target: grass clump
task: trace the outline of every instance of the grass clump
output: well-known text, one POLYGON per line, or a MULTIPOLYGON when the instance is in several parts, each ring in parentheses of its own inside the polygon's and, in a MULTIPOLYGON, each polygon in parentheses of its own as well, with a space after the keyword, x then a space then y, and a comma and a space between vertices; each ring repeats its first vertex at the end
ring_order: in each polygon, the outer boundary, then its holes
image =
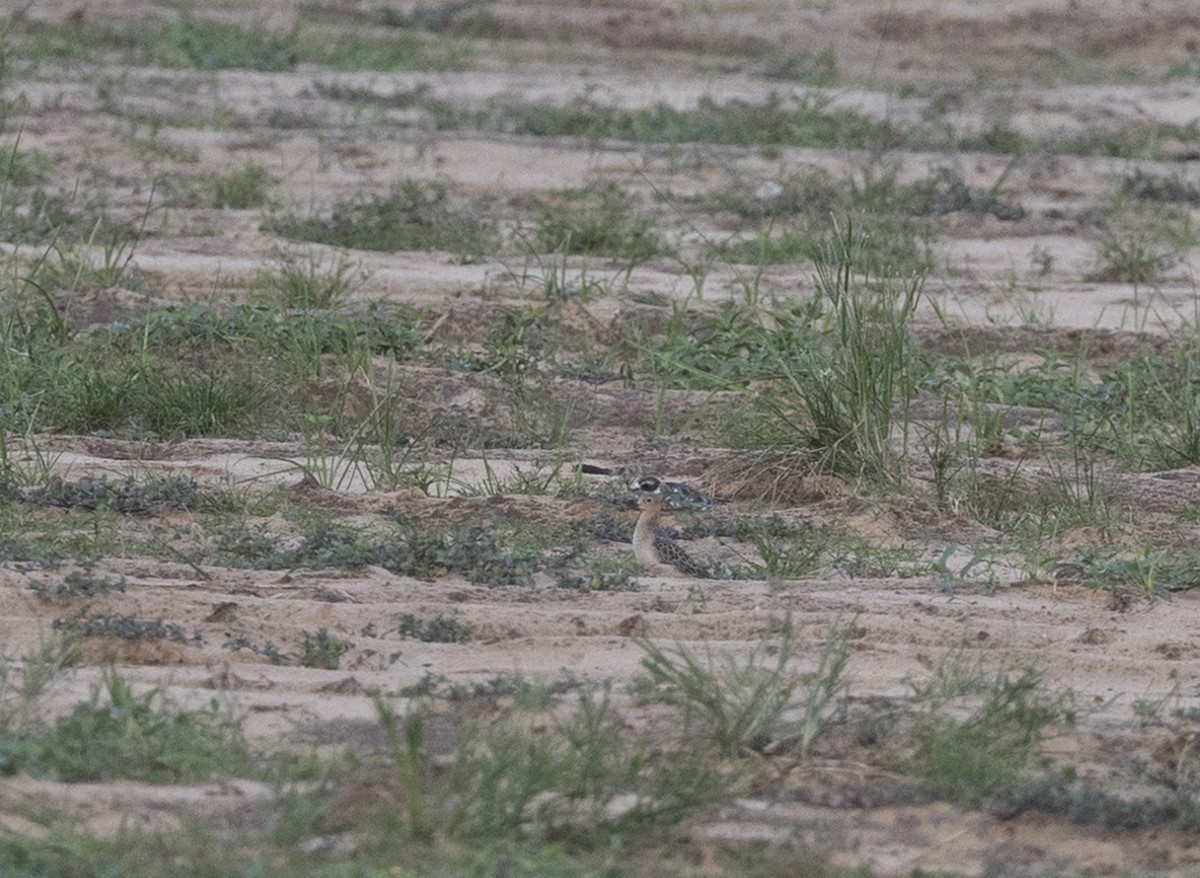
POLYGON ((963 665, 960 658, 951 660, 952 670, 939 672, 933 681, 917 691, 917 697, 928 701, 930 709, 915 731, 917 747, 912 766, 933 793, 974 806, 986 799, 1018 790, 1036 780, 1041 745, 1048 725, 1074 720, 1068 696, 1047 694, 1041 673, 1031 669, 1005 670, 988 679, 981 665, 973 668, 963 665), (952 716, 949 706, 956 698, 974 695, 983 699, 966 717, 952 716))
POLYGON ((1138 551, 1122 556, 1115 556, 1111 553, 1090 549, 1082 551, 1077 564, 1082 573, 1085 584, 1109 590, 1117 597, 1136 596, 1147 598, 1168 597, 1175 592, 1188 590, 1200 586, 1200 552, 1192 550, 1180 555, 1157 549, 1148 543, 1138 551))
POLYGON ((699 316, 683 308, 675 308, 659 332, 651 333, 647 328, 636 323, 630 325, 625 343, 640 354, 643 366, 655 380, 665 387, 710 390, 730 390, 764 376, 771 346, 765 338, 762 323, 752 309, 733 303, 724 303, 712 314, 699 316))
POLYGON ((1123 175, 1118 182, 1118 195, 1122 198, 1131 198, 1154 202, 1185 202, 1193 205, 1200 204, 1200 185, 1185 181, 1178 173, 1171 175, 1160 175, 1149 172, 1141 168, 1136 169, 1123 175))
POLYGON ((534 239, 538 247, 544 251, 589 255, 613 256, 634 263, 668 252, 667 245, 653 229, 649 220, 632 218, 630 198, 613 185, 597 189, 570 190, 560 193, 562 204, 544 210, 537 222, 534 239))
POLYGON ((778 643, 759 645, 742 664, 730 657, 720 661, 710 654, 702 659, 680 646, 669 652, 648 641, 642 641, 643 665, 662 700, 682 706, 689 717, 697 713, 704 723, 706 733, 721 754, 732 755, 745 748, 760 750, 776 738, 783 725, 783 714, 799 706, 802 716, 795 734, 802 755, 828 723, 828 708, 842 688, 841 676, 850 653, 846 633, 832 628, 819 654, 817 672, 806 682, 785 667, 797 655, 790 618, 781 625, 778 643))
POLYGON ((157 619, 139 619, 127 615, 99 614, 92 616, 84 615, 70 619, 56 619, 52 624, 53 629, 81 637, 117 638, 134 641, 143 640, 164 640, 182 644, 199 643, 204 641, 198 631, 189 638, 180 624, 157 619))
POLYGON ((136 224, 113 219, 109 214, 106 197, 97 193, 77 200, 75 195, 48 191, 39 185, 30 190, 11 183, 5 188, 3 203, 0 207, 0 240, 18 244, 28 244, 46 248, 87 243, 113 250, 130 248, 142 236, 136 224))
POLYGON ((158 477, 140 481, 131 476, 116 481, 103 476, 96 479, 73 482, 53 481, 46 486, 26 489, 21 494, 23 501, 37 505, 90 510, 104 509, 131 515, 150 516, 165 509, 184 510, 196 510, 204 507, 213 508, 215 497, 203 491, 195 481, 187 476, 158 477))
POLYGON ((1185 252, 1196 244, 1198 239, 1185 218, 1177 222, 1142 223, 1133 228, 1107 228, 1101 232, 1096 249, 1096 267, 1085 276, 1085 280, 1106 283, 1119 282, 1139 284, 1153 282, 1177 265, 1185 252))
POLYGON ((298 26, 288 31, 280 31, 269 28, 260 19, 247 24, 227 22, 197 17, 186 10, 177 17, 167 21, 149 19, 129 24, 113 32, 111 37, 131 54, 136 64, 205 70, 244 69, 271 72, 287 71, 294 68, 298 60, 300 31, 298 26))
POLYGON ((179 430, 192 435, 226 435, 252 429, 264 418, 269 393, 264 376, 249 363, 233 358, 203 365, 187 362, 178 350, 152 350, 145 335, 118 337, 123 326, 81 334, 72 332, 57 309, 46 298, 41 307, 0 313, 0 337, 11 346, 0 354, 0 384, 0 412, 31 429, 51 429, 81 432, 116 431, 165 436, 179 430))
POLYGON ((260 425, 271 392, 251 365, 247 363, 216 367, 210 371, 196 372, 163 368, 147 373, 141 386, 134 384, 136 405, 133 424, 161 438, 178 433, 188 436, 219 436, 242 435, 252 432, 260 425))
POLYGON ((1001 220, 1010 221, 1021 220, 1025 215, 1025 211, 1021 206, 1005 202, 1000 198, 998 190, 1004 179, 1003 174, 995 184, 986 190, 967 184, 959 173, 949 168, 938 168, 927 179, 899 189, 893 197, 898 207, 911 216, 943 216, 951 213, 960 212, 976 215, 991 215, 1001 220))
POLYGON ((734 264, 761 266, 787 264, 809 261, 815 258, 821 249, 821 235, 805 225, 787 228, 777 231, 773 228, 762 229, 750 237, 739 236, 710 244, 710 256, 734 264))
POLYGON ((299 47, 302 60, 327 66, 336 70, 363 70, 396 71, 416 70, 432 66, 445 66, 450 56, 444 53, 431 53, 413 30, 398 29, 383 38, 356 31, 340 31, 333 35, 311 32, 303 35, 299 47))
POLYGON ((117 592, 125 592, 126 581, 123 576, 118 581, 106 576, 97 576, 89 572, 74 571, 65 575, 61 582, 45 582, 35 579, 30 581, 28 588, 41 599, 68 599, 78 597, 92 597, 117 592))
POLYGON ((603 846, 616 837, 637 834, 678 821, 694 807, 720 794, 722 784, 713 771, 682 757, 651 765, 642 746, 628 744, 622 737, 623 722, 610 708, 607 688, 601 692, 582 691, 573 712, 536 733, 512 721, 485 727, 461 722, 453 762, 431 759, 425 713, 416 710, 400 718, 383 698, 375 698, 376 710, 387 735, 391 767, 403 793, 401 809, 391 809, 395 822, 391 833, 398 843, 441 838, 479 847, 498 839, 569 840, 581 850, 603 846), (619 798, 628 802, 612 808, 619 798))
POLYGON ((0 776, 16 773, 37 756, 39 746, 38 733, 40 729, 39 700, 47 688, 64 669, 77 663, 78 657, 75 640, 56 636, 44 641, 36 651, 23 657, 19 671, 16 662, 0 651, 0 776))
POLYGON ((112 669, 105 674, 103 684, 94 687, 90 700, 81 704, 38 737, 20 764, 8 764, 9 771, 24 770, 67 782, 106 781, 120 778, 158 783, 189 783, 220 775, 244 776, 252 771, 253 761, 238 724, 222 710, 214 698, 203 711, 184 710, 171 703, 157 688, 136 696, 131 685, 112 669))
MULTIPOLYGON (((1163 353, 1147 350, 1094 375, 1082 357, 1044 351, 1040 362, 1017 373, 999 364, 983 366, 957 358, 939 358, 927 362, 920 386, 925 394, 966 400, 972 409, 986 411, 987 406, 1027 406, 1046 410, 1047 418, 1060 419, 1079 473, 1091 483, 1095 451, 1105 451, 1126 467, 1137 470, 1172 469, 1200 462, 1200 374, 1195 345, 1183 334, 1176 349, 1163 353)), ((1000 439, 1002 427, 983 425, 982 438, 1000 439)), ((1094 485, 1088 485, 1088 497, 1095 497, 1094 485)))
POLYGON ((533 574, 547 565, 540 549, 518 531, 502 526, 469 525, 435 532, 423 522, 400 522, 387 530, 356 528, 319 514, 302 523, 300 539, 290 546, 271 534, 248 532, 243 527, 217 540, 218 558, 228 558, 237 565, 257 569, 286 569, 299 566, 326 567, 381 566, 398 575, 430 579, 455 572, 474 582, 491 586, 529 585, 533 574))
POLYGON ((332 634, 324 627, 314 633, 303 632, 299 660, 300 666, 332 670, 338 669, 341 656, 354 646, 332 634))
POLYGON ((1200 366, 1190 345, 1165 356, 1147 352, 1117 365, 1111 370, 1102 374, 1099 382, 1084 385, 1081 394, 1071 401, 1070 418, 1072 437, 1082 448, 1104 448, 1135 469, 1168 469, 1200 462, 1200 366))
POLYGON ((423 642, 444 643, 460 643, 469 642, 472 638, 472 627, 455 617, 439 614, 427 620, 406 612, 398 618, 398 633, 402 638, 413 639, 423 642))
POLYGON ((612 139, 645 143, 713 143, 752 146, 787 146, 858 149, 882 148, 895 144, 898 136, 893 126, 844 109, 830 112, 828 99, 816 97, 784 98, 774 93, 761 103, 736 99, 721 103, 705 96, 694 107, 681 110, 661 102, 647 108, 625 108, 602 104, 590 98, 580 98, 565 106, 495 100, 483 109, 461 109, 445 102, 427 101, 425 106, 441 129, 470 128, 541 137, 578 137, 590 140, 612 139))
POLYGON ((20 189, 43 185, 49 182, 57 167, 57 162, 48 154, 38 149, 22 149, 15 143, 11 146, 0 145, 0 181, 4 182, 6 199, 11 195, 11 190, 15 188, 20 189))
POLYGON ((352 313, 348 308, 329 313, 306 305, 337 305, 357 281, 352 266, 343 260, 329 270, 317 262, 283 257, 280 269, 262 273, 256 281, 256 304, 235 306, 223 312, 211 307, 167 308, 129 317, 88 332, 75 332, 52 300, 21 296, 10 310, 0 310, 0 415, 23 429, 119 433, 147 439, 162 438, 178 432, 188 435, 248 435, 267 428, 294 429, 297 408, 340 416, 342 399, 319 395, 309 383, 330 369, 365 370, 372 354, 406 356, 420 342, 417 311, 370 303, 352 313))
POLYGON ((315 251, 304 254, 281 250, 275 255, 271 267, 258 270, 247 293, 250 301, 287 309, 330 309, 344 303, 347 298, 366 278, 366 274, 358 265, 342 254, 329 266, 315 251))
POLYGON ((419 340, 419 311, 372 302, 358 311, 347 309, 333 313, 301 306, 301 301, 327 301, 334 307, 356 287, 353 265, 340 259, 329 269, 320 261, 284 255, 274 269, 260 272, 252 287, 257 303, 221 310, 208 306, 160 309, 126 321, 111 331, 111 341, 123 351, 133 353, 139 344, 153 353, 172 348, 177 354, 211 359, 220 354, 238 354, 247 362, 263 365, 286 387, 293 387, 298 380, 320 373, 322 358, 329 356, 351 363, 365 355, 380 354, 402 357, 412 352, 419 340))
MULTIPOLYGON (((825 217, 817 218, 807 217, 797 222, 784 224, 778 229, 774 221, 751 236, 742 235, 709 244, 709 256, 731 263, 761 267, 770 265, 822 260, 831 247, 838 247, 844 234, 825 217)), ((856 265, 859 271, 879 278, 898 277, 928 273, 934 266, 927 237, 917 229, 903 215, 858 213, 852 222, 858 231, 856 265)))
POLYGON ((273 665, 283 665, 285 656, 274 643, 268 641, 262 644, 257 644, 250 640, 249 636, 244 633, 239 633, 232 636, 222 644, 222 648, 234 651, 246 649, 255 655, 264 657, 273 665))
POLYGON ((16 69, 33 71, 46 62, 65 64, 93 63, 101 53, 117 53, 128 64, 209 71, 239 69, 272 72, 293 71, 298 64, 316 64, 339 70, 411 70, 430 66, 445 67, 461 61, 469 50, 461 41, 443 44, 420 39, 415 28, 395 28, 387 35, 376 35, 358 28, 307 27, 300 23, 288 29, 273 28, 258 17, 248 22, 225 21, 194 15, 191 9, 184 9, 176 17, 147 18, 113 27, 79 17, 53 26, 24 21, 9 31, 11 62, 16 69))
POLYGON ((543 309, 514 310, 504 309, 499 320, 492 324, 484 341, 482 351, 456 350, 447 354, 447 364, 450 368, 473 372, 497 374, 516 380, 524 373, 553 357, 555 343, 550 333, 544 331, 542 324, 547 311, 543 309))
POLYGON ((250 163, 241 169, 224 174, 217 174, 202 182, 213 207, 226 209, 241 210, 265 206, 268 201, 268 189, 278 181, 261 165, 256 163, 250 163))
POLYGON ((92 240, 74 245, 56 239, 34 263, 24 282, 48 297, 54 295, 61 299, 66 298, 79 291, 94 291, 117 287, 132 290, 140 289, 143 280, 141 272, 132 263, 136 240, 126 238, 123 233, 116 233, 104 246, 92 247, 92 240))
POLYGON ((288 238, 347 248, 387 251, 438 250, 450 252, 462 261, 477 261, 492 251, 498 242, 494 227, 473 212, 459 211, 452 207, 445 186, 425 185, 410 179, 397 183, 387 195, 337 203, 329 217, 299 217, 291 214, 270 219, 263 229, 288 238))
POLYGON ((120 541, 112 514, 105 509, 80 515, 44 517, 30 514, 30 507, 19 502, 0 502, 0 558, 9 561, 29 561, 51 569, 66 559, 72 559, 81 564, 93 564, 104 557, 120 551, 120 541))
POLYGON ((850 228, 827 240, 817 257, 816 296, 808 302, 771 308, 727 306, 705 321, 677 312, 667 324, 661 337, 651 337, 635 327, 628 341, 642 353, 649 372, 668 386, 745 392, 751 386, 752 417, 733 420, 722 437, 727 444, 765 447, 776 452, 800 452, 818 467, 849 477, 899 484, 905 449, 892 443, 898 424, 907 432, 906 410, 925 371, 909 326, 923 290, 923 273, 877 276, 859 261, 871 262, 870 244, 850 228))
POLYGON ((431 576, 443 571, 460 573, 473 582, 494 586, 527 585, 532 583, 532 573, 544 568, 546 562, 537 548, 518 538, 518 534, 511 533, 506 537, 494 529, 480 526, 464 527, 437 534, 412 525, 402 525, 398 530, 393 557, 383 565, 400 575, 431 576))
POLYGON ((903 412, 915 389, 917 377, 916 347, 907 327, 922 293, 923 277, 917 273, 902 280, 872 281, 859 266, 860 241, 849 228, 824 251, 817 264, 817 297, 794 311, 777 310, 773 315, 775 327, 762 336, 769 347, 764 357, 763 375, 773 381, 773 387, 755 394, 754 402, 761 415, 756 442, 814 452, 830 470, 843 475, 899 484, 903 454, 892 443, 896 422, 907 423, 903 412))

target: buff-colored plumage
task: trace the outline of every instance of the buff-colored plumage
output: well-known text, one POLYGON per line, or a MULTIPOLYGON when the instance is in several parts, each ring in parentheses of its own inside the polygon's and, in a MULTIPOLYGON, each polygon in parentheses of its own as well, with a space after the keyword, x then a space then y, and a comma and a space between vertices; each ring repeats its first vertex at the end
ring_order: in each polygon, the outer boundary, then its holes
POLYGON ((663 509, 663 498, 653 495, 643 495, 639 500, 640 514, 635 527, 632 541, 635 557, 651 573, 679 573, 698 578, 710 578, 710 573, 694 560, 673 540, 658 528, 656 519, 663 509))

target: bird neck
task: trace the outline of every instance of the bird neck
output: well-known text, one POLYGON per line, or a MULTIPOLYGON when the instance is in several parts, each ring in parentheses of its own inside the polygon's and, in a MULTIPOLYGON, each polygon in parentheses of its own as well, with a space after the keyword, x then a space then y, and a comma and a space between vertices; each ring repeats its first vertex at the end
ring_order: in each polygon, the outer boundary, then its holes
POLYGON ((657 562, 656 552, 654 547, 656 530, 655 520, 659 510, 654 508, 645 508, 640 514, 636 523, 632 541, 636 556, 641 563, 651 565, 657 562))
POLYGON ((636 522, 636 529, 646 531, 656 529, 657 519, 661 511, 660 507, 654 506, 649 506, 642 510, 636 522))

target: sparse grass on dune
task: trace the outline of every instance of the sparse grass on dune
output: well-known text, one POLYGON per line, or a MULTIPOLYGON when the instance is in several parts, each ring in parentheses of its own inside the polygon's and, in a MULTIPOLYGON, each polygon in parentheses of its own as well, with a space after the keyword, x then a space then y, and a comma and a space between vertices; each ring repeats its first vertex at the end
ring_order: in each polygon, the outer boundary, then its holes
MULTIPOLYGON (((1048 329, 1020 352, 941 354, 925 343, 926 280, 964 296, 984 296, 997 281, 986 261, 961 267, 942 256, 944 236, 1091 236, 1093 263, 1067 278, 1072 259, 1025 243, 1040 274, 1011 272, 1008 284, 1130 285, 1132 296, 1184 297, 1200 190, 1185 174, 1144 169, 1138 159, 1178 155, 1196 132, 1160 121, 1036 134, 997 113, 965 135, 951 114, 989 90, 982 77, 961 95, 887 92, 928 106, 918 122, 857 112, 811 86, 844 86, 835 50, 694 58, 685 66, 780 80, 779 94, 760 100, 702 98, 688 108, 548 87, 558 100, 443 96, 476 80, 372 73, 457 68, 541 70, 562 60, 604 78, 603 55, 569 41, 531 63, 485 1, 404 10, 304 9, 298 26, 277 28, 253 12, 210 18, 200 8, 114 25, 87 8, 51 26, 17 14, 0 37, 0 118, 14 143, 0 155, 0 313, 0 572, 46 641, 23 656, 0 628, 0 772, 51 785, 119 781, 132 802, 142 784, 260 790, 231 817, 196 808, 179 830, 138 830, 136 813, 114 839, 56 816, 57 799, 13 815, 0 839, 3 875, 376 876, 846 875, 804 829, 748 852, 705 832, 753 806, 896 807, 940 801, 999 815, 1021 811, 1123 830, 1200 827, 1200 762, 1181 686, 1076 730, 1111 705, 1067 689, 982 627, 948 654, 938 627, 1019 589, 1058 588, 1057 605, 1082 599, 1066 582, 1106 592, 1113 612, 1200 586, 1188 468, 1200 463, 1200 373, 1196 318, 1152 343, 1124 334, 1102 352, 1048 329), (730 489, 731 504, 678 524, 680 538, 715 543, 737 583, 654 582, 629 558, 629 525, 609 503, 627 492, 627 475, 599 487, 575 467, 603 451, 630 465, 648 458, 730 489), (561 150, 576 169, 533 193, 449 165, 461 143, 501 135, 515 149, 561 150), (908 577, 929 645, 904 655, 869 622, 839 620, 839 600, 886 577, 908 577), (375 719, 311 729, 302 709, 275 716, 281 692, 302 674, 308 688, 363 700, 375 719), (1084 198, 1045 184, 1064 155, 1125 158, 1109 192, 1084 198), (518 674, 534 624, 482 611, 485 602, 551 618, 559 676, 518 674), (592 664, 591 639, 640 652, 641 675, 623 686, 592 664), (51 133, 56 113, 81 107, 82 125, 114 126, 87 155, 51 133), (399 251, 457 273, 384 283, 367 271, 399 251), (275 469, 235 485, 185 455, 265 458, 275 469), (924 670, 881 696, 872 663, 892 650, 924 670), (209 652, 211 682, 128 658, 209 652), (197 281, 173 275, 176 236, 223 267, 197 281), (443 658, 467 644, 502 660, 484 674, 443 658), (243 90, 273 96, 275 72, 290 75, 276 108, 232 106, 243 90), (1121 490, 1147 472, 1166 485, 1145 508, 1121 490), (254 745, 245 736, 267 713, 289 733, 254 745), (211 88, 212 112, 162 95, 211 88), (214 686, 215 699, 175 701, 176 685, 214 686), (96 655, 122 658, 100 674, 78 666, 96 655), (1078 736, 1084 747, 1052 747, 1053 735, 1078 736), (60 70, 74 83, 45 99, 60 70), (830 473, 839 491, 807 491, 830 473)), ((1164 641, 1156 654, 1184 670, 1189 646, 1164 641)), ((1107 634, 1089 628, 1070 643, 1081 652, 1107 634)), ((718 21, 705 3, 677 16, 718 21)))
POLYGON ((649 219, 631 217, 630 199, 616 187, 597 188, 558 193, 562 203, 542 210, 535 229, 534 240, 543 252, 556 252, 617 257, 634 263, 669 252, 667 244, 653 229, 649 219))
POLYGON ((353 284, 352 268, 343 261, 327 272, 313 262, 305 266, 286 257, 277 271, 261 273, 255 284, 264 305, 239 305, 222 312, 212 308, 165 309, 149 312, 99 330, 79 333, 68 328, 56 310, 26 295, 27 308, 0 313, 0 335, 7 340, 7 368, 0 372, 0 411, 28 429, 100 430, 164 437, 178 431, 188 435, 245 435, 290 427, 296 392, 303 394, 307 382, 340 361, 348 369, 358 369, 374 355, 404 356, 416 347, 418 315, 409 310, 371 305, 339 315, 313 309, 334 304, 353 284))
POLYGON ((46 63, 89 64, 113 56, 133 65, 212 71, 239 69, 267 72, 292 71, 300 64, 320 64, 334 69, 392 71, 444 67, 461 62, 469 50, 463 42, 432 38, 412 28, 395 27, 386 32, 366 27, 330 29, 319 26, 295 26, 287 29, 275 28, 258 18, 245 23, 220 20, 184 9, 176 15, 144 18, 128 24, 108 25, 81 15, 61 26, 49 27, 28 22, 6 35, 18 69, 35 71, 46 63))
POLYGON ((343 247, 370 250, 442 250, 452 253, 461 261, 477 260, 492 252, 496 245, 496 234, 492 224, 474 213, 452 206, 445 186, 426 186, 411 179, 396 183, 389 194, 336 204, 330 217, 300 217, 293 214, 279 215, 267 220, 266 229, 287 238, 343 247))

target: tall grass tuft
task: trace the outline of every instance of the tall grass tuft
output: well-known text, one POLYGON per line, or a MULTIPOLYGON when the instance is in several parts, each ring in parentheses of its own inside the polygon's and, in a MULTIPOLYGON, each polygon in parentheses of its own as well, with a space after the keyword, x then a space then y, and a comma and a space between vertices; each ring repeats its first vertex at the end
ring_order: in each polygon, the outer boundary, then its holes
POLYGON ((897 423, 907 424, 906 410, 917 382, 917 349, 908 327, 923 290, 924 274, 875 279, 860 270, 859 257, 866 242, 850 226, 831 237, 817 261, 816 298, 799 309, 775 311, 775 329, 766 332, 767 352, 764 369, 774 386, 754 396, 760 413, 761 438, 771 445, 815 452, 828 469, 844 476, 897 485, 901 483, 904 448, 896 449, 893 440, 897 423))
POLYGON ((802 715, 797 738, 802 755, 827 726, 830 706, 844 687, 842 676, 849 654, 847 630, 832 625, 819 655, 817 672, 806 681, 786 667, 797 651, 790 617, 783 622, 777 643, 762 642, 743 663, 729 656, 718 662, 712 654, 701 657, 681 646, 666 651, 648 640, 639 643, 645 653, 641 663, 656 686, 661 700, 683 706, 687 714, 700 716, 707 734, 720 753, 733 756, 744 748, 759 749, 771 742, 782 727, 783 714, 798 707, 802 715), (774 659, 763 660, 764 653, 774 659))

